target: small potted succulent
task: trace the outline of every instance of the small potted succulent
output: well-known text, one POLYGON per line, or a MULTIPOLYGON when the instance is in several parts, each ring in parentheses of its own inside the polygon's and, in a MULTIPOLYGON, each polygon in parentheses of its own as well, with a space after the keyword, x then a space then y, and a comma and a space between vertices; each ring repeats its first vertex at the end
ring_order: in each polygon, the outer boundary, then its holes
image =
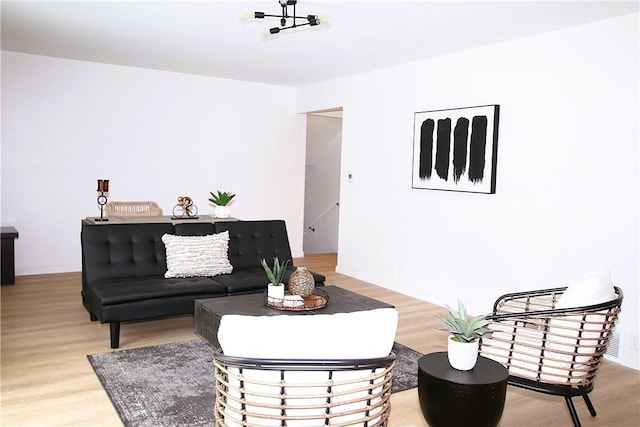
POLYGON ((448 359, 451 366, 456 369, 461 370, 472 370, 477 361, 479 344, 479 340, 482 336, 492 334, 491 330, 487 328, 488 322, 484 316, 468 317, 464 304, 458 299, 458 309, 456 310, 448 306, 449 313, 448 317, 440 316, 445 326, 444 330, 448 331, 450 334, 448 338, 448 359))
POLYGON ((222 192, 218 189, 216 193, 210 192, 209 202, 215 205, 214 212, 214 216, 218 218, 228 218, 230 215, 230 210, 228 205, 234 200, 235 194, 228 192, 222 192))
POLYGON ((269 266, 264 258, 261 260, 261 264, 269 280, 268 289, 268 301, 273 303, 278 302, 284 302, 284 296, 285 286, 283 282, 283 279, 289 260, 280 262, 277 256, 274 259, 273 267, 269 267, 269 266))

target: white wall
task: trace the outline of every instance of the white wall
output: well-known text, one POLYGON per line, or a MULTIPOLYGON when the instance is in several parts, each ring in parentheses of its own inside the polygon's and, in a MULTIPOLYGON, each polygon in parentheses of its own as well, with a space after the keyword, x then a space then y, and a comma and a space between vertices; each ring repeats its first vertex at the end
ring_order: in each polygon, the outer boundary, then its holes
MULTIPOLYGON (((620 358, 624 364, 638 368, 638 352, 628 349, 630 333, 638 334, 639 270, 638 220, 639 156, 638 13, 439 58, 355 76, 342 82, 344 107, 341 200, 338 271, 413 296, 442 305, 455 303, 457 296, 466 301, 472 313, 489 312, 495 298, 504 292, 560 286, 603 264, 609 266, 614 282, 624 290, 625 298, 618 330, 621 334, 620 358), (490 104, 501 104, 498 152, 497 193, 493 195, 411 189, 413 112, 490 104), (347 183, 346 173, 353 173, 354 183, 347 183)), ((314 93, 317 85, 299 90, 314 93)), ((306 101, 301 108, 315 108, 306 101)))
POLYGON ((344 79, 337 79, 309 85, 301 88, 297 91, 296 102, 296 111, 303 113, 340 109, 344 103, 344 79))
POLYGON ((190 195, 206 213, 208 191, 218 188, 239 193, 232 214, 244 218, 286 218, 295 256, 302 253, 305 117, 296 113, 344 106, 342 153, 339 271, 428 301, 451 304, 460 296, 477 313, 488 311, 495 297, 504 292, 560 285, 599 265, 608 264, 615 282, 626 291, 620 324, 622 363, 638 368, 638 354, 625 347, 629 333, 638 331, 639 280, 638 219, 639 146, 638 13, 583 26, 299 89, 295 101, 293 89, 179 74, 2 52, 2 225, 15 225, 21 234, 15 245, 17 274, 79 270, 80 262, 79 234, 81 218, 96 214, 96 178, 110 178, 112 199, 156 199, 167 212, 178 195, 190 195), (496 195, 484 195, 411 189, 411 171, 413 112, 478 105, 501 104, 496 195), (286 189, 286 203, 272 202, 273 189, 286 189), (346 173, 353 173, 354 181, 347 184, 346 173))
POLYGON ((309 115, 307 119, 307 140, 305 190, 305 227, 303 243, 304 254, 335 253, 338 249, 339 206, 335 203, 339 201, 342 122, 341 117, 329 117, 314 115, 309 115))
POLYGON ((180 195, 191 195, 201 214, 208 215, 213 209, 207 202, 209 191, 226 190, 238 194, 231 207, 233 216, 245 219, 286 219, 294 256, 302 256, 305 141, 306 116, 294 114, 295 92, 290 88, 135 68, 68 60, 2 51, 2 225, 16 225, 20 235, 16 243, 16 271, 18 275, 80 270, 80 222, 83 217, 98 215, 96 185, 97 178, 110 178, 110 200, 156 200, 168 215, 180 195), (274 192, 287 201, 274 199, 274 192))

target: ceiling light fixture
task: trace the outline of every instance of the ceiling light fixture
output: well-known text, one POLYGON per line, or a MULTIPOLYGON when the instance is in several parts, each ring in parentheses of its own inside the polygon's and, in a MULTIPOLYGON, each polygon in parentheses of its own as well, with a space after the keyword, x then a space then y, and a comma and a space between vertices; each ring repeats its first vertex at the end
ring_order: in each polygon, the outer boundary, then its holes
POLYGON ((318 15, 296 16, 296 8, 297 0, 278 0, 282 10, 281 14, 277 15, 273 14, 269 14, 262 12, 246 12, 241 15, 245 18, 253 18, 258 19, 271 18, 271 17, 280 19, 280 27, 273 27, 269 29, 269 34, 277 34, 284 30, 296 28, 304 26, 317 26, 328 21, 328 17, 319 17, 318 15), (292 6, 292 14, 289 14, 289 7, 292 6), (289 19, 291 19, 291 24, 289 25, 289 19))

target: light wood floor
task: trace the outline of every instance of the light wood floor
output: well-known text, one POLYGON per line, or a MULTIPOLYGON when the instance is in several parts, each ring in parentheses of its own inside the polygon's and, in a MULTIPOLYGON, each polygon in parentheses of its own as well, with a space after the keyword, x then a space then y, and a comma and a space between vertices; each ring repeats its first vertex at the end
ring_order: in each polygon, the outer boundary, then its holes
MULTIPOLYGON (((109 326, 89 321, 89 316, 81 304, 80 293, 81 284, 80 273, 61 274, 18 277, 15 285, 1 286, 1 426, 117 426, 122 424, 87 360, 86 355, 109 351, 109 326)), ((295 261, 297 265, 306 265, 313 270, 327 274, 328 282, 395 305, 400 313, 397 341, 424 353, 445 350, 445 333, 435 329, 440 325, 434 314, 445 312, 442 308, 377 286, 335 273, 335 254, 309 256, 295 261)), ((583 426, 640 426, 640 375, 637 371, 605 360, 592 397, 599 415, 593 419, 580 399, 576 404, 583 426)), ((542 395, 510 387, 501 426, 571 426, 570 418, 562 398, 542 395)), ((195 339, 192 316, 123 324, 121 332, 121 349, 195 339)), ((418 427, 427 425, 420 412, 417 393, 416 389, 392 395, 391 426, 418 427)))

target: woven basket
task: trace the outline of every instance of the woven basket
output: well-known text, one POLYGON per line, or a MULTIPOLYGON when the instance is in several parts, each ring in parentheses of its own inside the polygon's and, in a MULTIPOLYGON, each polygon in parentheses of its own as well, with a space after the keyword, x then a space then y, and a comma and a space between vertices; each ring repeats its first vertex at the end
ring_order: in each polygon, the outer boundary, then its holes
POLYGON ((162 216, 162 210, 156 202, 152 201, 109 201, 105 207, 105 212, 107 216, 162 216))

